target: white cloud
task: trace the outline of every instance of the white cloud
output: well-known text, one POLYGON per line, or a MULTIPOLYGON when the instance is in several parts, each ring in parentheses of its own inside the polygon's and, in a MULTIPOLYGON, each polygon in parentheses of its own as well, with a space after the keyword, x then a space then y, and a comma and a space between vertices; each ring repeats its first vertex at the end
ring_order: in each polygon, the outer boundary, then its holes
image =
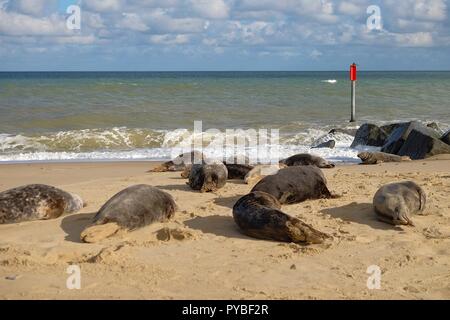
POLYGON ((149 28, 144 22, 141 18, 140 16, 135 13, 123 13, 122 18, 117 25, 118 28, 122 28, 131 30, 136 31, 144 32, 149 30, 149 28))
POLYGON ((191 38, 187 35, 183 34, 174 35, 168 34, 164 34, 166 35, 154 35, 150 37, 150 42, 155 44, 162 45, 180 45, 189 43, 190 39, 191 38))
POLYGON ((228 18, 230 9, 226 3, 222 0, 191 0, 190 2, 194 11, 194 12, 198 13, 201 17, 212 19, 223 19, 228 18))
POLYGON ((103 12, 118 11, 122 8, 124 0, 83 0, 82 5, 88 9, 97 12, 103 12))

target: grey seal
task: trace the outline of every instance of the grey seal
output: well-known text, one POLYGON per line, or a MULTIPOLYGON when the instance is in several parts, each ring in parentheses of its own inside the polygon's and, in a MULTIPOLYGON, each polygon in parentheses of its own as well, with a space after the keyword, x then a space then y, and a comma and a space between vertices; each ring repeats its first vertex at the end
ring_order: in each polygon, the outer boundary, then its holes
POLYGON ((244 164, 232 164, 224 163, 228 171, 228 179, 237 179, 244 180, 245 176, 253 169, 253 166, 244 164))
POLYGON ((203 192, 214 192, 221 188, 225 186, 228 176, 228 171, 225 165, 221 162, 216 162, 211 164, 199 165, 197 164, 193 165, 189 175, 189 182, 186 183, 193 189, 203 192))
POLYGON ((382 152, 362 152, 357 155, 362 161, 362 164, 376 164, 386 162, 394 162, 411 161, 411 158, 407 156, 400 156, 392 154, 390 154, 382 152))
POLYGON ((325 177, 320 169, 314 166, 295 166, 293 167, 289 167, 279 170, 277 174, 267 176, 255 185, 252 191, 260 191, 268 193, 275 197, 282 204, 287 204, 298 203, 309 199, 332 198, 339 197, 330 193, 327 187, 327 182, 325 177))
POLYGON ((309 154, 297 154, 285 159, 281 160, 280 163, 284 164, 290 167, 293 166, 302 166, 313 165, 319 168, 334 168, 335 166, 336 165, 318 156, 313 155, 309 154))
POLYGON ((410 216, 413 214, 423 212, 426 202, 426 195, 423 189, 414 182, 410 181, 404 181, 406 182, 395 183, 384 185, 375 193, 373 200, 373 206, 379 220, 394 225, 408 225, 415 226, 410 216))
POLYGON ((319 244, 332 237, 315 229, 309 225, 294 217, 288 215, 281 211, 281 204, 275 197, 267 193, 258 191, 254 191, 238 200, 233 208, 233 219, 245 235, 259 239, 308 244, 319 244))
POLYGON ((83 208, 83 200, 78 195, 72 194, 52 186, 40 184, 32 184, 11 189, 0 193, 0 224, 11 223, 15 223, 25 221, 56 219, 65 213, 73 213, 83 208))
POLYGON ((110 199, 102 206, 93 219, 93 224, 85 229, 81 235, 81 240, 85 242, 95 242, 111 236, 121 229, 133 230, 150 224, 156 222, 163 222, 168 220, 173 217, 177 209, 176 204, 171 195, 155 187, 148 185, 142 184, 129 187, 119 192, 110 199))
POLYGON ((190 152, 178 155, 177 157, 170 161, 165 162, 158 166, 148 171, 149 172, 160 172, 177 171, 181 171, 185 170, 186 166, 194 164, 205 164, 207 160, 206 156, 201 152, 197 151, 190 152))

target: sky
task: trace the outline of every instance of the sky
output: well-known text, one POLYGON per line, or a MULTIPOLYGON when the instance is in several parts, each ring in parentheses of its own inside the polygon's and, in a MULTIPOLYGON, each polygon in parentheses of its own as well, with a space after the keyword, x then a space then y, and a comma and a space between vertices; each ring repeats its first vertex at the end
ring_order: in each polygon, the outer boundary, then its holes
POLYGON ((256 70, 346 70, 353 61, 363 70, 450 70, 450 0, 186 0, 0 0, 0 71, 188 71, 225 70, 241 71, 256 70), (67 27, 67 20, 73 17, 65 11, 72 4, 80 7, 80 29, 73 30, 67 27), (368 28, 367 20, 374 21, 366 9, 374 5, 379 7, 380 23, 377 28, 368 28))

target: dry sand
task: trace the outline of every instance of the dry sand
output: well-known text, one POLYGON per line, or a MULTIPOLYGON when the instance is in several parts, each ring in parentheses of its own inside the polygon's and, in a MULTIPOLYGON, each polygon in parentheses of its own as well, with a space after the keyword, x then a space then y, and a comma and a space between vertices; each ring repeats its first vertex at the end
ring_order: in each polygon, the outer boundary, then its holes
POLYGON ((334 169, 324 170, 331 190, 344 195, 338 199, 307 201, 301 204, 284 206, 283 210, 332 235, 335 239, 330 246, 316 245, 306 246, 252 239, 241 234, 232 220, 231 208, 239 197, 249 192, 251 187, 239 181, 229 181, 225 187, 217 192, 203 194, 190 190, 178 173, 144 173, 154 164, 141 162, 105 163, 22 164, 0 165, 0 191, 28 183, 46 183, 80 194, 89 204, 80 213, 67 215, 53 221, 40 221, 0 226, 0 299, 326 299, 330 298, 381 299, 450 299, 450 159, 443 156, 444 160, 410 162, 369 166, 340 166, 334 169), (130 233, 123 233, 97 244, 80 244, 80 233, 103 203, 114 194, 128 186, 142 183, 157 186, 173 195, 180 208, 174 220, 168 223, 155 224, 130 233), (423 186, 428 195, 428 204, 424 215, 413 217, 417 227, 394 227, 376 221, 371 204, 372 196, 381 185, 402 180, 413 180, 423 186), (79 291, 66 289, 67 268, 71 263, 81 267, 82 287, 79 291), (369 276, 366 272, 369 265, 377 265, 382 269, 381 290, 369 290, 365 284, 369 276))

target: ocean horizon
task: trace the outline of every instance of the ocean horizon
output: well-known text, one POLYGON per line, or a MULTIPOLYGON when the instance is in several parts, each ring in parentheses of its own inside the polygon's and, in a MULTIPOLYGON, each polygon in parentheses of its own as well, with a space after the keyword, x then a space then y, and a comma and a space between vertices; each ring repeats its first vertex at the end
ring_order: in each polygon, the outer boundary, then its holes
MULTIPOLYGON (((312 152, 337 162, 356 162, 358 150, 350 148, 353 136, 343 133, 333 136, 338 144, 335 149, 310 149, 312 144, 329 138, 328 132, 333 128, 355 129, 364 122, 379 124, 415 120, 425 123, 435 122, 443 130, 450 126, 450 71, 359 71, 357 86, 357 123, 349 123, 350 111, 350 84, 347 71, 159 71, 154 72, 56 71, 34 72, 0 72, 0 162, 57 161, 167 160, 177 146, 188 146, 192 141, 194 121, 202 121, 204 131, 213 128, 224 133, 228 129, 279 129, 281 157, 300 152, 312 152)), ((205 145, 205 152, 218 157, 223 151, 210 136, 211 142, 205 145)), ((247 147, 246 152, 254 152, 247 147)))

